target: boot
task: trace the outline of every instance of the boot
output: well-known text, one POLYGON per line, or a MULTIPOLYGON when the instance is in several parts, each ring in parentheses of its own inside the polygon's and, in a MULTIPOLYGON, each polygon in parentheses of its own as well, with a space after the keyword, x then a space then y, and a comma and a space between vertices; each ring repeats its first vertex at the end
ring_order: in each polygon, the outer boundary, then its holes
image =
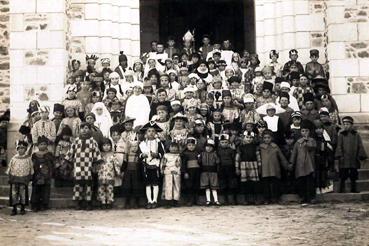
POLYGON ((90 211, 93 210, 92 203, 92 201, 88 201, 87 203, 86 210, 90 211))
POLYGON ((340 184, 339 193, 345 193, 345 180, 340 180, 340 184))
POLYGON ((351 193, 359 193, 357 190, 357 185, 356 180, 351 180, 351 193))
POLYGON ((10 215, 13 216, 17 215, 17 207, 15 206, 14 205, 12 211, 10 215))
POLYGON ((25 206, 23 205, 21 205, 21 209, 20 214, 23 215, 26 213, 25 208, 25 206))
POLYGON ((76 210, 83 210, 83 201, 78 201, 76 206, 76 210))

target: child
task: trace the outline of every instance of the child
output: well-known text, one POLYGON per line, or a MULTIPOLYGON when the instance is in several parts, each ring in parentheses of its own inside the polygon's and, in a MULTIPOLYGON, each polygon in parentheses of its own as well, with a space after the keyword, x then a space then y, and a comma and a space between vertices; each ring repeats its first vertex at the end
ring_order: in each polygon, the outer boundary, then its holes
POLYGON ((187 121, 187 117, 180 113, 177 113, 172 119, 173 122, 174 120, 174 125, 172 130, 170 131, 170 135, 172 142, 175 142, 179 144, 180 150, 181 150, 184 148, 186 139, 188 134, 188 130, 189 129, 185 128, 185 124, 187 121))
POLYGON ((67 126, 71 128, 72 132, 73 138, 76 138, 79 134, 80 126, 81 122, 80 118, 76 116, 76 113, 75 108, 71 107, 73 106, 69 106, 65 108, 65 112, 66 116, 61 122, 57 135, 60 135, 64 127, 67 126))
POLYGON ((33 168, 34 172, 32 182, 32 193, 31 200, 32 210, 36 212, 40 210, 45 210, 49 208, 50 191, 50 187, 51 183, 52 173, 54 166, 55 159, 52 153, 48 151, 49 139, 44 136, 39 136, 37 142, 38 151, 33 153, 32 156, 33 168))
POLYGON ((84 109, 81 102, 77 99, 76 95, 77 91, 77 86, 75 85, 68 85, 66 88, 66 97, 63 101, 62 103, 66 109, 70 107, 72 107, 75 111, 77 115, 81 118, 83 118, 84 110, 84 109))
POLYGON ((97 91, 93 91, 91 95, 91 102, 87 103, 86 107, 85 108, 85 118, 86 116, 86 115, 90 113, 95 103, 100 102, 102 97, 101 93, 97 91))
POLYGON ((127 115, 125 119, 122 123, 124 130, 121 135, 121 139, 127 144, 130 142, 135 141, 137 138, 137 134, 134 130, 133 127, 135 119, 128 116, 127 115))
POLYGON ((56 130, 57 133, 58 131, 63 118, 65 109, 64 106, 64 105, 57 103, 55 104, 54 105, 53 112, 54 118, 50 121, 54 122, 56 130))
POLYGON ((165 141, 169 135, 170 129, 170 122, 169 118, 168 109, 165 105, 159 105, 156 110, 157 114, 156 116, 153 116, 153 118, 155 117, 156 118, 155 121, 163 131, 159 134, 159 138, 163 141, 165 141))
POLYGON ((302 65, 298 60, 297 62, 298 56, 298 51, 295 49, 293 49, 289 51, 289 55, 290 61, 289 61, 283 66, 283 70, 282 73, 284 77, 287 77, 289 74, 291 70, 292 69, 290 69, 292 65, 295 65, 297 70, 300 74, 304 72, 304 70, 302 65))
POLYGON ((267 81, 264 81, 263 86, 262 96, 258 97, 257 96, 256 102, 256 106, 257 108, 265 104, 269 103, 273 103, 275 102, 275 98, 272 94, 273 90, 273 84, 267 81))
POLYGON ((300 111, 296 111, 291 114, 291 121, 292 121, 291 125, 290 125, 288 130, 291 134, 291 137, 293 137, 295 143, 299 138, 300 140, 301 134, 301 121, 302 121, 301 117, 301 113, 300 111))
POLYGON ((102 150, 101 154, 102 156, 103 162, 100 163, 98 170, 98 200, 100 201, 102 209, 110 209, 113 207, 114 197, 114 179, 116 175, 120 175, 120 164, 116 156, 112 150, 112 143, 110 139, 104 138, 102 146, 102 150), (116 167, 119 166, 119 168, 116 167))
POLYGON ((258 186, 261 179, 261 161, 260 150, 257 144, 254 140, 255 136, 255 133, 250 131, 245 131, 243 134, 243 140, 242 144, 238 147, 237 152, 235 163, 236 169, 236 173, 240 178, 241 188, 245 197, 245 204, 254 204, 257 202, 258 186))
POLYGON ((1 117, 0 115, 0 165, 5 167, 7 165, 6 161, 7 153, 7 133, 9 120, 9 115, 10 111, 6 111, 1 117))
POLYGON ((224 121, 227 121, 233 123, 234 121, 238 121, 240 115, 238 107, 236 107, 233 103, 231 92, 228 90, 223 90, 222 95, 223 102, 222 107, 222 114, 224 118, 224 121))
POLYGON ((58 137, 56 143, 55 158, 56 158, 55 162, 55 166, 54 177, 56 182, 55 183, 56 186, 61 186, 65 185, 66 182, 72 181, 72 165, 68 165, 70 164, 64 160, 67 153, 71 147, 71 143, 72 131, 70 127, 69 126, 65 126, 58 137))
POLYGON ((220 134, 223 130, 223 116, 220 110, 215 110, 217 111, 214 111, 212 116, 210 122, 208 122, 208 127, 210 130, 212 139, 214 140, 216 144, 218 143, 220 134))
POLYGON ((122 195, 126 197, 125 208, 137 208, 139 205, 139 199, 143 192, 143 181, 141 163, 139 160, 139 144, 137 140, 133 141, 127 142, 126 147, 122 169, 123 180, 121 188, 122 190, 122 195))
POLYGON ((115 124, 117 125, 113 125, 110 129, 110 133, 112 142, 112 151, 114 155, 118 162, 115 166, 114 164, 115 169, 114 182, 114 194, 115 198, 120 196, 121 187, 122 183, 121 170, 124 158, 124 155, 126 151, 127 141, 127 140, 121 138, 122 130, 122 126, 119 124, 115 124))
POLYGON ((240 121, 242 124, 242 129, 245 129, 246 125, 246 122, 252 122, 255 124, 261 119, 260 115, 255 111, 255 100, 253 95, 251 94, 246 94, 243 98, 244 105, 244 109, 241 111, 240 116, 240 121))
POLYGON ((217 152, 220 161, 220 165, 219 176, 220 186, 224 191, 225 200, 226 204, 232 205, 237 204, 237 198, 236 194, 237 182, 235 172, 235 161, 236 151, 229 146, 229 135, 223 133, 220 137, 220 143, 217 152))
POLYGON ((167 201, 172 201, 172 206, 178 206, 178 201, 180 200, 181 186, 181 160, 179 152, 180 148, 178 143, 172 142, 169 148, 170 153, 165 153, 162 160, 162 173, 164 174, 163 185, 162 198, 167 201))
MULTIPOLYGON (((40 107, 40 109, 41 119, 34 124, 32 128, 31 132, 33 143, 37 143, 38 139, 40 136, 44 136, 48 138, 49 142, 53 144, 55 142, 56 136, 56 131, 55 124, 48 118, 49 116, 49 112, 50 110, 48 106, 42 106, 44 107, 40 107)), ((49 150, 53 152, 53 145, 51 145, 50 147, 49 145, 49 150)))
POLYGON ((356 193, 358 192, 356 182, 358 178, 358 170, 360 167, 360 161, 367 159, 367 155, 363 146, 361 137, 357 131, 353 127, 354 121, 351 116, 346 116, 342 118, 343 130, 339 132, 337 146, 335 156, 339 161, 338 169, 339 167, 340 185, 339 192, 344 194, 345 190, 345 183, 347 178, 350 178, 351 182, 351 192, 356 193))
POLYGON ((104 137, 108 138, 110 135, 110 128, 113 124, 113 122, 112 120, 109 112, 105 106, 102 102, 97 102, 99 103, 95 103, 94 107, 92 108, 91 112, 95 114, 96 120, 94 123, 100 130, 102 133, 104 137))
POLYGON ((306 93, 302 96, 304 96, 304 107, 301 111, 303 121, 305 119, 312 121, 310 122, 313 122, 318 119, 319 119, 319 113, 315 108, 315 99, 313 94, 311 93, 306 93))
POLYGON ((263 142, 260 144, 261 164, 261 174, 263 185, 263 195, 265 200, 265 204, 274 203, 278 201, 280 194, 279 189, 280 185, 281 171, 281 165, 286 169, 290 168, 288 167, 289 163, 283 155, 280 149, 277 144, 273 143, 273 132, 270 130, 264 130, 262 138, 263 142))
POLYGON ((306 64, 305 70, 309 77, 309 79, 313 79, 318 76, 320 76, 325 77, 325 73, 322 65, 318 62, 319 56, 319 50, 315 49, 311 49, 313 50, 310 50, 310 57, 311 61, 306 64))
POLYGON ((310 132, 313 130, 314 126, 310 121, 304 120, 301 124, 301 137, 295 144, 290 158, 290 162, 294 168, 295 172, 295 176, 297 184, 298 194, 302 198, 302 204, 310 203, 315 196, 315 189, 314 176, 315 159, 316 141, 310 136, 310 132))
POLYGON ((200 167, 198 157, 199 152, 196 151, 197 140, 192 137, 188 137, 186 141, 186 149, 182 152, 181 156, 182 166, 181 164, 183 170, 186 189, 188 196, 188 200, 187 205, 191 207, 194 203, 197 204, 198 193, 200 185, 200 167))
POLYGON ((75 183, 73 190, 73 200, 78 201, 77 209, 83 209, 92 210, 92 204, 91 202, 92 198, 92 171, 94 167, 103 161, 101 155, 98 145, 91 135, 91 125, 87 123, 82 123, 80 129, 80 136, 74 140, 70 149, 66 155, 65 159, 70 162, 74 166, 73 175, 75 183))
POLYGON ((10 160, 6 173, 9 177, 10 190, 9 201, 10 204, 13 208, 11 214, 13 216, 17 214, 17 205, 21 205, 21 215, 25 215, 25 208, 28 204, 28 185, 34 172, 31 157, 26 154, 28 143, 23 141, 18 141, 16 145, 17 154, 10 160))
POLYGON ((201 168, 200 185, 201 189, 205 189, 206 199, 206 205, 209 206, 211 205, 211 192, 214 199, 214 204, 218 206, 222 205, 218 200, 218 195, 217 191, 219 187, 218 173, 219 159, 215 151, 215 141, 209 138, 205 146, 205 151, 202 152, 199 157, 199 161, 201 168))
POLYGON ((164 154, 164 147, 160 140, 156 138, 157 132, 161 132, 163 130, 154 122, 150 121, 144 125, 140 130, 145 133, 145 140, 140 143, 139 146, 141 152, 140 156, 144 169, 146 188, 147 203, 146 208, 148 209, 157 208, 157 201, 159 190, 159 186, 160 178, 159 180, 160 168, 160 162, 164 154))

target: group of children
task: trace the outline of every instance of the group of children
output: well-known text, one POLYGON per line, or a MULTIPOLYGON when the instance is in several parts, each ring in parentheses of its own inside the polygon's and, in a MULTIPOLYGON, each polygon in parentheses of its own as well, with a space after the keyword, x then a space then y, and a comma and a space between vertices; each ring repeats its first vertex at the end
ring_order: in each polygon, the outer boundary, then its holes
MULTIPOLYGON (((340 192, 345 192, 345 180, 351 178, 351 192, 357 192, 356 183, 361 161, 367 158, 359 133, 353 128, 354 120, 349 116, 339 118, 337 105, 330 93, 327 77, 322 65, 318 63, 319 51, 311 50, 311 61, 304 68, 298 60, 298 51, 290 50, 290 61, 282 65, 278 60, 278 51, 270 51, 270 62, 261 65, 257 55, 244 51, 242 55, 233 51, 229 40, 212 45, 208 36, 203 36, 203 47, 197 50, 184 39, 184 49, 177 49, 173 39, 169 40, 167 49, 163 43, 152 41, 152 51, 146 53, 129 68, 127 56, 121 52, 118 66, 112 71, 109 58, 101 58, 101 67, 97 65, 98 57, 94 55, 86 56, 86 69, 81 69, 81 62, 75 59, 71 63, 70 76, 67 82, 65 99, 59 104, 54 104, 53 119, 49 120, 50 108, 35 101, 30 102, 26 121, 19 130, 21 136, 16 147, 17 153, 8 163, 10 190, 10 203, 13 207, 12 214, 17 214, 17 205, 21 205, 21 214, 28 201, 28 183, 32 182, 31 206, 35 212, 49 207, 51 181, 55 180, 55 186, 73 186, 73 198, 77 203, 77 209, 92 209, 96 199, 104 209, 113 207, 115 197, 126 197, 126 207, 138 207, 140 198, 145 192, 147 200, 146 209, 157 208, 160 195, 166 206, 178 206, 181 199, 188 205, 198 204, 198 194, 206 194, 206 205, 219 205, 218 192, 223 193, 225 204, 267 204, 277 202, 282 193, 298 192, 303 203, 313 202, 317 190, 329 187, 331 175, 335 170, 339 171, 340 183, 340 192)), ((10 119, 2 117, 1 122, 10 119)))

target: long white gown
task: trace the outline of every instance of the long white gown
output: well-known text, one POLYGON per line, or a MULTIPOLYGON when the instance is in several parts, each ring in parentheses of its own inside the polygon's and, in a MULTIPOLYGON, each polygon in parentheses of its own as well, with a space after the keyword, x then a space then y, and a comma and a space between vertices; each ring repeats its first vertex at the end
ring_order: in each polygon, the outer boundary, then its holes
POLYGON ((127 100, 125 112, 125 116, 127 117, 128 116, 136 119, 134 122, 134 127, 139 126, 141 126, 145 124, 149 121, 150 109, 150 105, 148 100, 146 96, 142 94, 138 95, 131 95, 127 100))

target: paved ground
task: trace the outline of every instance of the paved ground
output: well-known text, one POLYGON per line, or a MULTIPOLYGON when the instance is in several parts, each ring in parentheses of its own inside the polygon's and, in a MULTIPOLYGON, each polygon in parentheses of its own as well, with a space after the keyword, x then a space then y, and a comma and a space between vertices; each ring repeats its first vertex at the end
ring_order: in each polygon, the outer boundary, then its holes
POLYGON ((160 208, 155 210, 131 210, 93 211, 53 210, 36 214, 30 212, 23 216, 12 217, 8 215, 10 211, 7 207, 0 210, 0 245, 140 245, 284 245, 335 245, 369 245, 369 204, 361 203, 355 204, 325 204, 313 205, 302 208, 300 205, 243 206, 213 208, 197 207, 190 208, 186 207, 171 209, 160 208))

